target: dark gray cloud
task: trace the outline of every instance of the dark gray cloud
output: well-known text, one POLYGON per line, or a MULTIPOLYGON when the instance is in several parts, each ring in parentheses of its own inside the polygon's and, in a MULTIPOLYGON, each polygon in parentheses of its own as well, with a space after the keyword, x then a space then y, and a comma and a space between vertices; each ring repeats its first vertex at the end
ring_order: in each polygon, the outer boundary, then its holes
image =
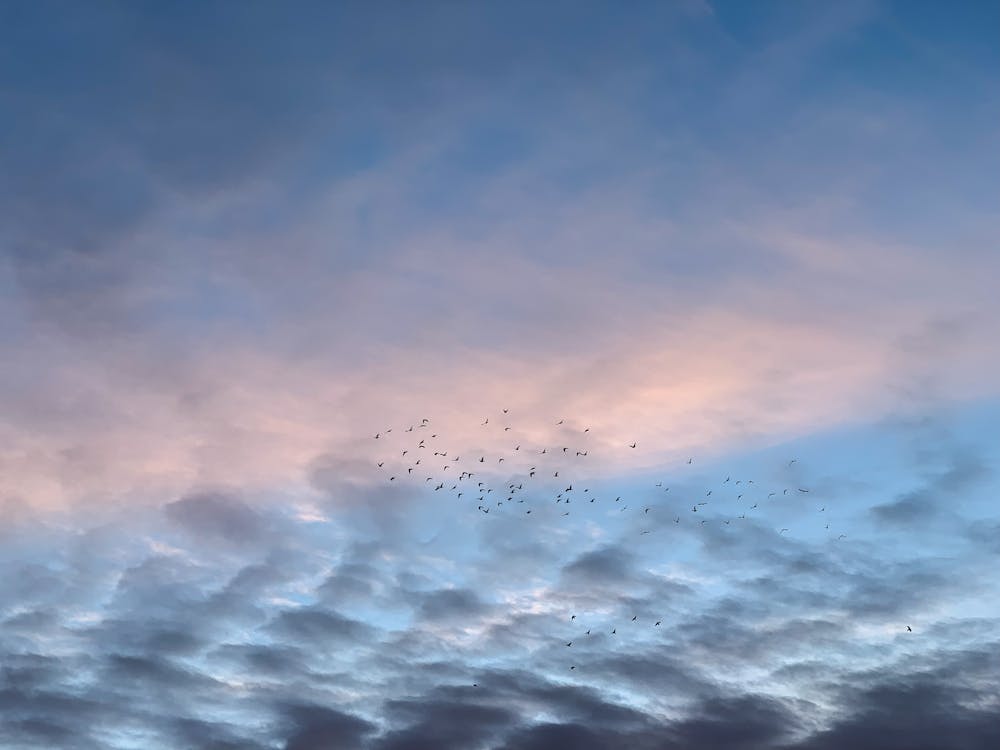
POLYGON ((239 499, 220 493, 198 493, 186 497, 166 505, 164 509, 166 516, 192 534, 203 537, 238 544, 251 544, 257 542, 266 529, 266 522, 259 514, 239 499))

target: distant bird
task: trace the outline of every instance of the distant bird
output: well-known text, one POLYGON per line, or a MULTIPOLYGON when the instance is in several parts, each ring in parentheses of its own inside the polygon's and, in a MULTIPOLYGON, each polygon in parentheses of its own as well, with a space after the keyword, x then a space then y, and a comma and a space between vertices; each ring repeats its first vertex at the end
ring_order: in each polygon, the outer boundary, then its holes
POLYGON ((798 459, 793 459, 789 461, 788 466, 790 466, 798 461, 796 460, 798 459))
POLYGON ((566 647, 571 647, 572 643, 573 642, 567 642, 566 645, 566 647))
POLYGON ((633 442, 629 447, 634 449, 635 447, 636 449, 637 444, 636 442, 633 442))
POLYGON ((576 619, 576 615, 575 614, 571 616, 571 620, 575 620, 576 619))
POLYGON ((799 487, 798 492, 804 493, 808 493, 810 491, 807 489, 800 488, 799 487))
POLYGON ((846 538, 847 535, 845 534, 841 534, 838 538, 838 540, 841 539, 846 538))
POLYGON ((487 425, 488 423, 488 418, 486 418, 482 425, 487 425))
POLYGON ((693 460, 693 458, 689 458, 687 462, 689 464, 691 464, 693 460))
POLYGON ((382 467, 384 463, 385 462, 378 462, 378 467, 382 467))
POLYGON ((395 476, 391 476, 389 480, 390 481, 394 481, 396 477, 395 476))
POLYGON ((616 634, 616 630, 614 627, 613 630, 611 632, 612 636, 614 634, 616 634))
POLYGON ((912 628, 908 625, 906 626, 907 632, 912 632, 912 628))
POLYGON ((509 410, 505 408, 505 409, 502 410, 504 414, 507 414, 509 410))
POLYGON ((379 439, 380 437, 380 433, 376 433, 376 436, 375 434, 374 439, 379 439))
POLYGON ((564 420, 560 420, 555 424, 560 425, 562 425, 564 422, 564 420))
POLYGON ((637 615, 633 616, 632 620, 633 622, 637 620, 637 615))
POLYGON ((790 529, 784 528, 778 533, 783 533, 789 530, 790 529))
POLYGON ((575 665, 570 667, 570 670, 575 670, 575 665))
POLYGON ((659 626, 661 625, 661 621, 656 621, 654 626, 659 626))

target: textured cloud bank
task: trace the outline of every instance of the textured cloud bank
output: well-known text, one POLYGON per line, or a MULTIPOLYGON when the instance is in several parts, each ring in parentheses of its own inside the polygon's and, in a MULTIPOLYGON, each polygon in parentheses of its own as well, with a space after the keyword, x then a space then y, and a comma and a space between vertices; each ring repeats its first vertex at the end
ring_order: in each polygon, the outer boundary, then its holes
MULTIPOLYGON (((498 509, 495 519, 419 488, 403 492, 387 525, 375 494, 356 498, 331 521, 301 520, 293 509, 222 493, 192 494, 157 509, 119 513, 102 525, 24 521, 9 528, 4 538, 0 692, 4 744, 11 747, 386 748, 838 748, 933 748, 991 748, 1000 740, 996 683, 999 624, 995 578, 996 546, 978 533, 981 504, 966 504, 953 520, 966 534, 939 533, 923 550, 899 542, 926 518, 882 514, 883 529, 866 521, 872 511, 864 501, 839 502, 838 529, 849 529, 853 540, 811 541, 808 521, 773 505, 732 526, 726 523, 732 496, 704 509, 710 523, 672 523, 676 505, 650 499, 653 514, 621 513, 610 495, 564 519, 545 492, 528 492, 533 519, 516 506, 498 509), (778 535, 775 520, 793 526, 793 535, 778 535)), ((937 476, 913 494, 947 500, 937 476)), ((968 493, 983 489, 983 477, 960 486, 968 493)), ((654 495, 654 489, 630 488, 630 499, 654 495)), ((673 490, 698 483, 680 477, 673 490)))

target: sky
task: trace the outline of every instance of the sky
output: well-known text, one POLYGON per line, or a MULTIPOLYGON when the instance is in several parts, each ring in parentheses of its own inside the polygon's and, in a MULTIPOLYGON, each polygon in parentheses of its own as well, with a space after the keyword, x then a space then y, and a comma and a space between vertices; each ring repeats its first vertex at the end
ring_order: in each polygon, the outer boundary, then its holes
POLYGON ((0 4, 0 738, 3 748, 263 750, 993 750, 1000 746, 1000 385, 1000 6, 992 2, 436 2, 7 2, 0 4))

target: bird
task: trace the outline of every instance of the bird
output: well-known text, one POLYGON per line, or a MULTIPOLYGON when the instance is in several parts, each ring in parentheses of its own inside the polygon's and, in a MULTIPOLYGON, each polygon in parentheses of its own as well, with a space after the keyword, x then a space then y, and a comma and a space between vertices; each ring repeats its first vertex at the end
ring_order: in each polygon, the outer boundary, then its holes
POLYGON ((802 493, 807 493, 810 491, 807 489, 799 488, 798 491, 802 493))
POLYGON ((798 459, 793 459, 789 461, 788 466, 790 466, 798 461, 796 460, 798 459))
POLYGON ((637 615, 633 616, 632 620, 633 622, 637 620, 637 615))
POLYGON ((633 442, 629 447, 634 449, 635 448, 636 448, 637 443, 635 442, 633 442))
POLYGON ((661 625, 661 621, 656 621, 654 626, 659 626, 661 625))
POLYGON ((575 620, 576 619, 576 615, 575 614, 571 616, 571 620, 575 620))
POLYGON ((488 418, 486 418, 482 425, 487 425, 488 423, 488 418))
POLYGON ((783 533, 789 530, 790 529, 784 528, 778 533, 783 533))
POLYGON ((378 467, 382 468, 381 467, 383 466, 384 462, 378 462, 378 467))
POLYGON ((572 642, 567 642, 566 645, 566 647, 570 647, 572 646, 572 642))
POLYGON ((906 627, 907 632, 912 632, 912 628, 908 625, 906 627))

